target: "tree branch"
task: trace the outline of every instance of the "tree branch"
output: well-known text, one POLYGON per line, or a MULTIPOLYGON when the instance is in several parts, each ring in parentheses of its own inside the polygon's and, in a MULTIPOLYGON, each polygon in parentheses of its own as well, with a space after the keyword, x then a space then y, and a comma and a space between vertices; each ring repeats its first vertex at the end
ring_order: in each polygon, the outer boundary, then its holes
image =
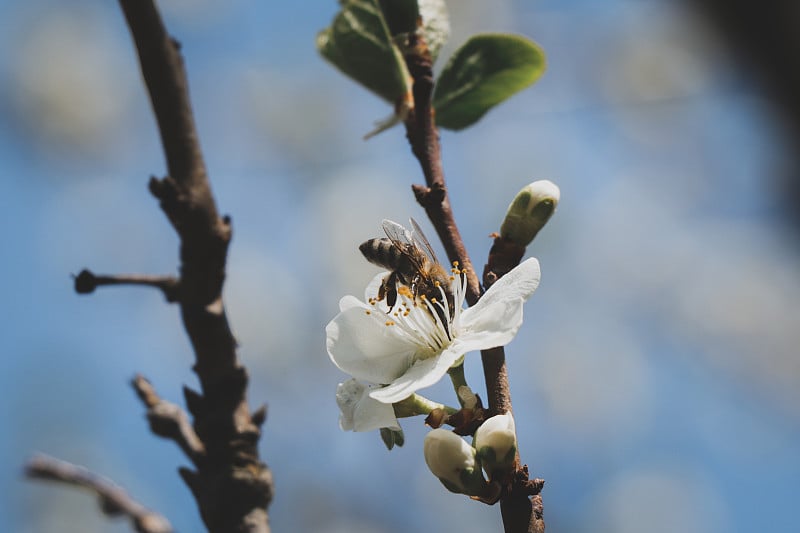
MULTIPOLYGON (((152 0, 119 0, 137 49, 142 73, 158 124, 169 175, 162 179, 151 178, 149 188, 180 237, 180 306, 184 325, 193 346, 196 359, 194 370, 198 376, 202 393, 186 392, 188 407, 194 418, 194 431, 206 453, 199 460, 198 447, 187 440, 183 443, 198 470, 181 469, 181 474, 195 496, 206 527, 212 532, 268 532, 269 528, 266 510, 272 498, 273 489, 271 472, 259 458, 257 446, 262 419, 252 417, 246 399, 248 373, 238 360, 235 341, 226 318, 222 297, 227 251, 231 236, 230 219, 219 216, 206 173, 189 99, 188 84, 178 43, 169 36, 152 0)), ((189 439, 185 433, 180 438, 189 439)))
MULTIPOLYGON (((405 56, 405 60, 413 81, 413 94, 414 108, 405 121, 407 137, 413 152, 420 164, 426 180, 426 186, 414 185, 412 189, 419 204, 425 209, 439 236, 451 261, 458 261, 467 271, 468 288, 466 298, 470 306, 474 305, 482 295, 477 276, 458 230, 448 198, 442 166, 438 129, 435 124, 435 111, 432 106, 432 97, 434 85, 431 54, 421 32, 411 34, 405 56)), ((543 505, 538 492, 531 498, 527 467, 521 466, 518 451, 513 469, 501 500, 501 512, 506 533, 536 532, 544 532, 543 505)), ((482 351, 481 355, 487 391, 488 416, 507 412, 512 410, 508 376, 503 346, 482 351)))
POLYGON ((108 479, 95 474, 84 467, 75 465, 46 455, 39 455, 30 459, 25 467, 25 473, 28 478, 51 481, 62 483, 88 489, 97 494, 100 506, 104 514, 111 516, 123 515, 128 517, 138 533, 170 533, 174 530, 168 520, 160 514, 149 510, 135 500, 123 489, 108 479))
POLYGON ((439 134, 434 121, 434 111, 432 105, 432 96, 434 84, 431 54, 422 34, 412 34, 405 58, 408 69, 413 79, 413 90, 414 108, 405 121, 406 134, 412 150, 419 162, 426 180, 426 186, 413 185, 412 189, 418 202, 425 210, 444 246, 450 262, 458 261, 460 266, 467 270, 467 279, 468 283, 467 300, 471 306, 480 298, 481 291, 478 279, 461 237, 450 205, 442 167, 439 134))

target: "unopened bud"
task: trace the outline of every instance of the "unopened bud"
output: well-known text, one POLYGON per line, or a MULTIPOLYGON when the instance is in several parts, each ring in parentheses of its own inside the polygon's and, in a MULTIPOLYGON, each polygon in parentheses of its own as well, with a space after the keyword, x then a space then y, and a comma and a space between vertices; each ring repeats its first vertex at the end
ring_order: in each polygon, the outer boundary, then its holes
POLYGON ((486 491, 486 484, 476 459, 476 450, 459 436, 452 432, 444 429, 434 429, 427 434, 424 441, 424 455, 426 463, 431 471, 442 483, 446 488, 452 492, 478 496, 486 491))
POLYGON ((548 180, 539 180, 528 185, 519 192, 509 206, 506 216, 501 226, 500 234, 502 238, 524 247, 528 245, 547 222, 555 211, 560 198, 560 190, 555 184, 548 180))
POLYGON ((491 476, 492 472, 496 470, 509 468, 514 462, 517 446, 514 420, 512 414, 508 413, 494 416, 486 420, 475 432, 474 443, 479 458, 486 472, 491 476))

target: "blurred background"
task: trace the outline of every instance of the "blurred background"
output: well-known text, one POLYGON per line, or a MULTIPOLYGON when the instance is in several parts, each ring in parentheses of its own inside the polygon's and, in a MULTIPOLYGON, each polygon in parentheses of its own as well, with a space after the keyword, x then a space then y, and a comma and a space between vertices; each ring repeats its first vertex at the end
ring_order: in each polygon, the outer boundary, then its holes
MULTIPOLYGON (((740 11, 738 1, 588 0, 452 0, 450 46, 441 53, 439 68, 456 47, 477 31, 522 33, 544 46, 550 67, 539 83, 497 108, 470 130, 442 133, 444 167, 456 216, 475 264, 481 266, 507 206, 517 190, 534 179, 552 179, 563 191, 558 212, 529 250, 542 264, 542 285, 526 306, 526 322, 507 352, 522 459, 547 483, 543 493, 548 532, 735 532, 796 530, 795 492, 800 475, 800 282, 796 206, 799 122, 791 109, 798 56, 789 35, 800 19, 776 7, 768 14, 740 11)), ((130 531, 127 523, 101 517, 93 499, 80 491, 22 480, 21 465, 32 452, 42 451, 89 467, 125 486, 139 501, 164 513, 181 533, 203 530, 192 498, 175 471, 187 463, 173 444, 152 437, 128 380, 139 371, 167 398, 181 403, 181 385, 195 386, 193 358, 176 309, 152 289, 106 289, 86 298, 73 293, 71 276, 86 266, 99 273, 176 273, 178 241, 146 186, 149 176, 166 172, 161 148, 129 35, 117 3, 94 1, 0 1, 0 158, 4 292, 0 418, 0 531, 130 531)), ((277 493, 270 512, 274 530, 323 532, 500 531, 500 511, 447 492, 425 467, 420 446, 426 431, 421 418, 405 419, 406 447, 387 452, 376 433, 340 432, 334 391, 345 376, 331 364, 324 350, 324 330, 343 294, 359 295, 376 270, 360 258, 356 245, 379 234, 379 220, 417 218, 430 228, 409 187, 423 179, 399 127, 366 142, 361 137, 390 112, 388 106, 338 73, 315 53, 314 38, 338 10, 335 0, 299 2, 168 0, 159 2, 169 30, 183 45, 199 132, 218 205, 234 219, 226 291, 228 312, 251 376, 250 405, 270 404, 261 450, 274 473, 277 493)), ((479 357, 471 353, 466 362, 469 381, 482 393, 479 357)), ((427 390, 433 399, 455 403, 448 383, 427 390)))

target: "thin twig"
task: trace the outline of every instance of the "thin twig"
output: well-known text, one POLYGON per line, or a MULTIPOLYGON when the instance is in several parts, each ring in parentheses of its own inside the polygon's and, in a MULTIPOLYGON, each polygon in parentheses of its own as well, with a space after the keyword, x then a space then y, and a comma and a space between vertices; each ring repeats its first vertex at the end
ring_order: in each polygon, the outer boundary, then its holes
POLYGON ((88 269, 84 269, 76 276, 74 276, 74 284, 76 292, 80 294, 88 294, 93 292, 97 287, 115 285, 129 285, 150 286, 161 290, 168 302, 176 302, 179 298, 180 284, 178 278, 171 276, 156 276, 136 274, 102 275, 96 275, 88 269))
POLYGON ((132 381, 132 385, 140 399, 147 408, 147 418, 152 432, 157 435, 174 441, 196 466, 205 459, 205 448, 190 423, 186 412, 176 404, 164 400, 159 396, 150 382, 141 375, 136 375, 132 381))
POLYGON ((53 481, 88 489, 97 494, 102 512, 109 516, 127 516, 138 533, 170 533, 174 530, 168 520, 161 515, 148 509, 131 497, 125 490, 108 479, 93 473, 84 467, 45 455, 41 454, 30 459, 25 467, 25 473, 28 478, 35 479, 53 481))

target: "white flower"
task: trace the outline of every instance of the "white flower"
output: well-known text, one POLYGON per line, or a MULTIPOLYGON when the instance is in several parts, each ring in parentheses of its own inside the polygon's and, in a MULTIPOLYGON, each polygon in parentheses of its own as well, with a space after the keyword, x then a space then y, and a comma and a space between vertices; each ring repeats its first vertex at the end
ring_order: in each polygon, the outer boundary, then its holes
POLYGON ((371 398, 368 394, 371 387, 363 384, 354 379, 338 384, 336 395, 337 403, 341 411, 339 423, 342 430, 348 431, 352 430, 358 432, 383 428, 387 428, 399 431, 401 429, 394 412, 392 405, 380 402, 371 398))
POLYGON ((471 485, 470 481, 476 470, 476 450, 463 439, 451 431, 439 428, 433 430, 425 436, 423 448, 425 461, 433 474, 442 481, 448 489, 454 492, 469 493, 467 485, 471 485))
POLYGON ((504 414, 491 417, 484 422, 476 431, 473 443, 479 454, 489 468, 487 470, 512 464, 515 456, 517 445, 513 415, 509 412, 504 414))
POLYGON ((524 302, 532 295, 539 283, 540 273, 538 260, 532 258, 523 262, 495 283, 472 308, 463 309, 466 281, 465 274, 453 275, 450 289, 454 297, 455 310, 449 310, 445 294, 438 303, 418 298, 415 303, 409 290, 398 290, 398 301, 391 313, 383 302, 374 302, 378 287, 385 274, 378 275, 367 288, 366 304, 351 295, 340 300, 340 312, 326 327, 328 354, 336 366, 356 379, 385 386, 370 390, 369 397, 387 404, 398 402, 420 389, 433 385, 466 353, 505 345, 513 339, 522 323, 524 302), (439 317, 451 317, 445 325, 439 317))

